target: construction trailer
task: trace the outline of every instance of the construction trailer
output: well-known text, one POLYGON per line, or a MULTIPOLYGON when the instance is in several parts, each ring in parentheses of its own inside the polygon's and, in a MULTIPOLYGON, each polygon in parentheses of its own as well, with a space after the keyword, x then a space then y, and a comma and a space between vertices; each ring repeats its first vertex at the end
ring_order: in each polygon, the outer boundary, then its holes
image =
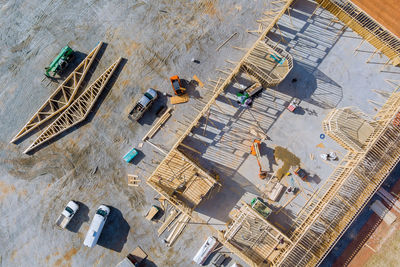
MULTIPOLYGON (((352 223, 400 160, 400 93, 397 88, 382 107, 372 119, 351 108, 333 110, 323 123, 324 131, 348 151, 326 181, 312 196, 304 207, 298 214, 289 230, 284 234, 266 219, 261 216, 250 207, 245 205, 238 215, 219 236, 220 241, 234 253, 251 266, 314 266, 319 265, 352 223)), ((222 93, 240 71, 245 72, 256 78, 266 88, 285 78, 287 74, 280 69, 283 57, 287 63, 286 69, 288 73, 293 65, 288 56, 271 44, 266 36, 279 19, 288 9, 293 1, 288 0, 276 2, 277 7, 264 13, 267 17, 260 20, 259 38, 251 48, 247 50, 241 61, 230 71, 221 71, 224 75, 218 79, 209 81, 214 84, 208 91, 204 98, 209 100, 200 108, 195 106, 199 111, 198 115, 187 124, 183 123, 182 128, 178 129, 179 136, 178 140, 160 165, 147 181, 153 188, 182 211, 191 213, 195 204, 200 202, 203 195, 211 189, 213 185, 190 183, 190 192, 197 193, 184 195, 175 193, 182 183, 187 183, 184 178, 176 179, 185 163, 190 162, 187 168, 202 169, 178 149, 186 146, 182 142, 191 132, 193 128, 215 103, 216 98, 222 93), (256 51, 261 48, 267 51, 271 48, 274 62, 280 66, 269 67, 264 58, 258 58, 256 51), (173 165, 166 166, 172 160, 182 161, 173 165)), ((353 12, 347 12, 345 6, 353 6, 349 1, 338 1, 318 0, 317 8, 321 6, 326 8, 346 23, 345 12, 351 19, 347 21, 349 26, 386 55, 394 65, 398 64, 399 53, 396 36, 372 27, 376 21, 368 20, 369 16, 365 15, 367 24, 358 23, 364 15, 360 10, 358 18, 353 12)))

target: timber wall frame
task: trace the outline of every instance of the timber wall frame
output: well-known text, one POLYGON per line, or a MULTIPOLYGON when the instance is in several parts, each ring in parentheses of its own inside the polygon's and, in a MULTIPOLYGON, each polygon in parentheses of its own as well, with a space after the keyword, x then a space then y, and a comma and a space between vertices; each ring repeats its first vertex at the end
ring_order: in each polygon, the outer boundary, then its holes
POLYGON ((400 39, 355 5, 348 0, 315 0, 318 4, 318 5, 323 7, 329 11, 346 25, 366 40, 372 45, 379 50, 389 58, 393 65, 400 65, 400 39))
POLYGON ((367 149, 363 152, 349 152, 339 164, 327 181, 312 198, 305 211, 297 219, 296 224, 290 233, 289 238, 293 241, 293 245, 288 251, 281 251, 281 255, 273 263, 280 266, 314 266, 320 264, 365 206, 400 160, 400 123, 399 119, 400 109, 400 96, 400 92, 395 92, 389 98, 380 114, 384 119, 377 121, 379 124, 375 131, 369 138, 367 149))
MULTIPOLYGON (((367 139, 365 150, 357 152, 349 152, 341 161, 327 180, 309 201, 307 205, 299 214, 293 226, 287 234, 291 242, 289 246, 279 250, 278 254, 270 263, 275 266, 314 266, 320 264, 329 252, 359 214, 393 169, 400 160, 400 93, 395 91, 377 114, 374 123, 376 127, 374 133, 367 139)), ((389 33, 380 33, 386 30, 362 12, 358 10, 359 17, 347 13, 339 6, 327 0, 315 0, 331 12, 373 45, 382 51, 396 66, 399 55, 397 40, 389 33), (375 27, 363 28, 361 24, 363 15, 368 23, 375 27)), ((177 150, 181 143, 215 102, 217 98, 232 81, 235 76, 241 71, 245 59, 255 47, 259 41, 264 41, 267 34, 291 5, 293 0, 279 1, 282 5, 278 10, 270 11, 269 15, 273 14, 271 19, 264 20, 266 26, 260 26, 259 33, 259 38, 225 79, 217 81, 209 100, 183 132, 164 160, 177 150)), ((191 210, 172 198, 160 187, 149 179, 147 183, 177 208, 191 215, 191 210)), ((245 252, 225 242, 227 247, 234 253, 253 266, 257 266, 245 252)), ((334 3, 350 3, 346 1, 338 0, 334 3)), ((219 233, 221 240, 224 240, 222 233, 219 233)), ((156 174, 156 169, 152 175, 156 174)))
MULTIPOLYGON (((209 98, 209 100, 199 112, 198 114, 185 129, 180 136, 169 152, 160 164, 161 165, 165 163, 171 155, 177 151, 179 146, 201 119, 215 102, 218 97, 232 81, 235 76, 241 71, 245 60, 255 48, 260 41, 265 43, 266 36, 277 22, 287 10, 294 0, 284 0, 273 2, 274 8, 265 12, 265 18, 258 21, 260 26, 258 31, 260 35, 251 48, 247 50, 241 61, 231 71, 221 84, 217 82, 213 90, 210 90, 211 95, 205 96, 209 98)), ((170 196, 165 190, 165 189, 159 186, 155 183, 151 181, 151 177, 157 175, 158 167, 157 167, 147 180, 148 184, 174 206, 186 214, 191 215, 192 210, 185 205, 170 196)))

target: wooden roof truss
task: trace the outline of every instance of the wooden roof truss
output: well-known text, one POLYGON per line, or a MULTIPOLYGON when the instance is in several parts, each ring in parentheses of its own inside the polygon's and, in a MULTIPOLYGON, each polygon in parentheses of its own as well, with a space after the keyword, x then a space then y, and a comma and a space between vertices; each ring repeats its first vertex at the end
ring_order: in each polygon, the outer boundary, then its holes
POLYGON ((192 210, 204 199, 212 188, 217 184, 216 180, 190 160, 182 153, 176 149, 173 149, 156 169, 147 181, 149 185, 166 197, 173 205, 186 214, 190 215, 192 210))
POLYGON ((87 117, 91 109, 103 90, 119 64, 122 58, 120 58, 115 62, 93 83, 87 88, 84 91, 60 116, 43 131, 40 135, 23 153, 27 153, 32 150, 39 146, 45 142, 53 138, 72 127, 81 122, 87 117))
POLYGON ((278 85, 287 75, 293 67, 293 59, 291 55, 282 49, 278 47, 271 47, 268 43, 272 42, 267 38, 264 40, 259 40, 249 54, 244 58, 243 69, 258 79, 265 86, 269 87, 278 85), (276 61, 277 58, 281 59, 280 62, 276 61))
POLYGON ((25 125, 11 141, 13 143, 50 119, 61 112, 65 109, 71 104, 81 85, 86 76, 87 73, 95 59, 103 43, 104 42, 100 42, 87 56, 52 94, 46 101, 25 125))

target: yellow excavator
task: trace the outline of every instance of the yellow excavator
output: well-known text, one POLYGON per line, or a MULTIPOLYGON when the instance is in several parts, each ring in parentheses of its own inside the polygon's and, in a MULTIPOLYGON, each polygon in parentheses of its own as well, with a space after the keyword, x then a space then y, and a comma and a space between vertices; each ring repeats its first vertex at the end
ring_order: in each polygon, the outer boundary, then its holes
POLYGON ((253 142, 253 143, 251 146, 251 154, 255 156, 256 156, 257 162, 259 166, 259 175, 260 179, 265 179, 267 175, 267 171, 264 171, 261 165, 261 157, 259 148, 260 148, 261 141, 257 139, 256 138, 253 142))

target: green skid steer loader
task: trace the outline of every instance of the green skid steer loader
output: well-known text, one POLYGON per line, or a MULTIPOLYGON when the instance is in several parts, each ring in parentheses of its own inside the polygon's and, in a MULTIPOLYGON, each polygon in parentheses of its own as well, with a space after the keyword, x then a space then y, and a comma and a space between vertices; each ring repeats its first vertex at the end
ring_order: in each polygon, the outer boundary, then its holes
POLYGON ((74 52, 69 46, 65 46, 58 55, 51 63, 48 67, 45 68, 45 75, 48 77, 53 77, 57 74, 58 74, 67 67, 69 62, 71 62, 74 54, 74 52))

